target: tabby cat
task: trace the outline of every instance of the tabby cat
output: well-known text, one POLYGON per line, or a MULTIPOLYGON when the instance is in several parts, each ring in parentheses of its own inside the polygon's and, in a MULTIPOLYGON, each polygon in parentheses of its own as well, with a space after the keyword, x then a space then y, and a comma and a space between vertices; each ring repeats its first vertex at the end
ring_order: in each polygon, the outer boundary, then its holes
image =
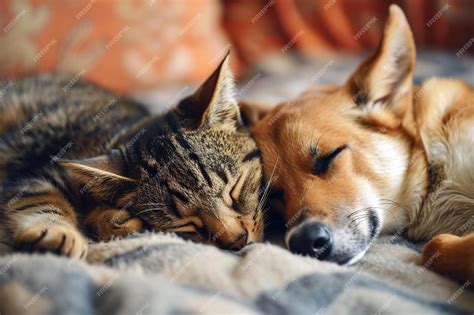
POLYGON ((214 72, 194 94, 180 101, 175 108, 162 115, 151 115, 139 104, 101 89, 95 85, 69 77, 57 75, 41 75, 17 81, 4 81, 0 84, 0 240, 7 249, 26 251, 52 252, 73 257, 84 257, 87 250, 87 237, 106 239, 114 235, 123 235, 145 229, 174 232, 193 241, 208 243, 227 249, 239 249, 247 243, 261 239, 263 231, 263 217, 259 194, 262 184, 261 161, 255 143, 243 126, 238 106, 233 96, 234 86, 226 57, 214 72))

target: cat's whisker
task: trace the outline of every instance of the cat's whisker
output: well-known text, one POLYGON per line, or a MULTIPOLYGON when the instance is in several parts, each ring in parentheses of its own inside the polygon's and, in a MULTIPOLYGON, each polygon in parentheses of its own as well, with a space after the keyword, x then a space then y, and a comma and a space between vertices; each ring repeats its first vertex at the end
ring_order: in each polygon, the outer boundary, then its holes
POLYGON ((262 208, 263 204, 265 204, 267 200, 267 198, 269 194, 269 189, 277 167, 279 159, 277 158, 268 182, 269 183, 267 183, 261 198, 257 206, 257 210, 262 208))
POLYGON ((165 206, 165 204, 154 202, 152 203, 145 203, 139 204, 135 207, 139 208, 145 206, 165 206))
POLYGON ((142 203, 138 205, 139 207, 142 206, 155 206, 159 204, 155 202, 148 202, 146 203, 142 203))
POLYGON ((162 208, 154 207, 156 208, 150 208, 140 211, 139 212, 135 214, 135 216, 139 216, 139 215, 144 213, 158 211, 164 209, 162 208))

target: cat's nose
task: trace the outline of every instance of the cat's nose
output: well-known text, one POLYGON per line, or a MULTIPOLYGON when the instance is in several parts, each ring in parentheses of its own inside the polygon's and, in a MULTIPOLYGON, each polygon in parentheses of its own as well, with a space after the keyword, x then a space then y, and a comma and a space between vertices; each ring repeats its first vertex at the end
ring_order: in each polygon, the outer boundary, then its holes
POLYGON ((243 248, 247 243, 248 237, 248 233, 246 232, 242 232, 244 233, 239 234, 235 241, 232 242, 228 247, 229 250, 239 250, 243 248))

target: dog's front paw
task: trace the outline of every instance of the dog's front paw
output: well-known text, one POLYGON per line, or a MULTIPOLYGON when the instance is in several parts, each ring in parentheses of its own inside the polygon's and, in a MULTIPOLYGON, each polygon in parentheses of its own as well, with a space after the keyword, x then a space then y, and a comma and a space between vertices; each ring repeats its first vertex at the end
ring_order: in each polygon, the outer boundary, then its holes
POLYGON ((450 246, 460 238, 456 236, 449 234, 440 234, 433 238, 424 246, 422 260, 423 264, 429 264, 430 261, 434 261, 436 258, 444 254, 450 250, 450 246))
POLYGON ((48 227, 40 226, 35 226, 22 230, 16 235, 14 245, 17 250, 31 252, 51 252, 60 255, 82 259, 84 258, 87 252, 87 242, 83 235, 73 227, 62 225, 53 225, 48 227))
POLYGON ((441 234, 430 240, 423 248, 422 259, 423 266, 438 273, 455 279, 461 282, 465 280, 467 268, 466 263, 466 250, 463 245, 462 238, 451 234, 441 234))

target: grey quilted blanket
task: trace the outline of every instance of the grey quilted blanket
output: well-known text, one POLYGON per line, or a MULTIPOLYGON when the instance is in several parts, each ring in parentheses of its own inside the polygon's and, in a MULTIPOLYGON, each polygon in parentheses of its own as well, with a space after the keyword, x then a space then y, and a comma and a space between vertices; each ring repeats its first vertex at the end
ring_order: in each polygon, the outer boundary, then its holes
POLYGON ((469 284, 460 285, 431 272, 419 264, 419 252, 416 246, 396 237, 383 238, 373 245, 366 257, 357 266, 345 267, 291 254, 278 246, 267 244, 254 244, 237 253, 225 252, 210 246, 193 244, 167 234, 140 234, 124 239, 93 245, 86 262, 74 261, 50 255, 38 255, 30 256, 22 254, 8 255, 0 258, 0 311, 1 315, 36 314, 272 314, 472 314, 474 307, 474 292, 469 290, 469 284))

